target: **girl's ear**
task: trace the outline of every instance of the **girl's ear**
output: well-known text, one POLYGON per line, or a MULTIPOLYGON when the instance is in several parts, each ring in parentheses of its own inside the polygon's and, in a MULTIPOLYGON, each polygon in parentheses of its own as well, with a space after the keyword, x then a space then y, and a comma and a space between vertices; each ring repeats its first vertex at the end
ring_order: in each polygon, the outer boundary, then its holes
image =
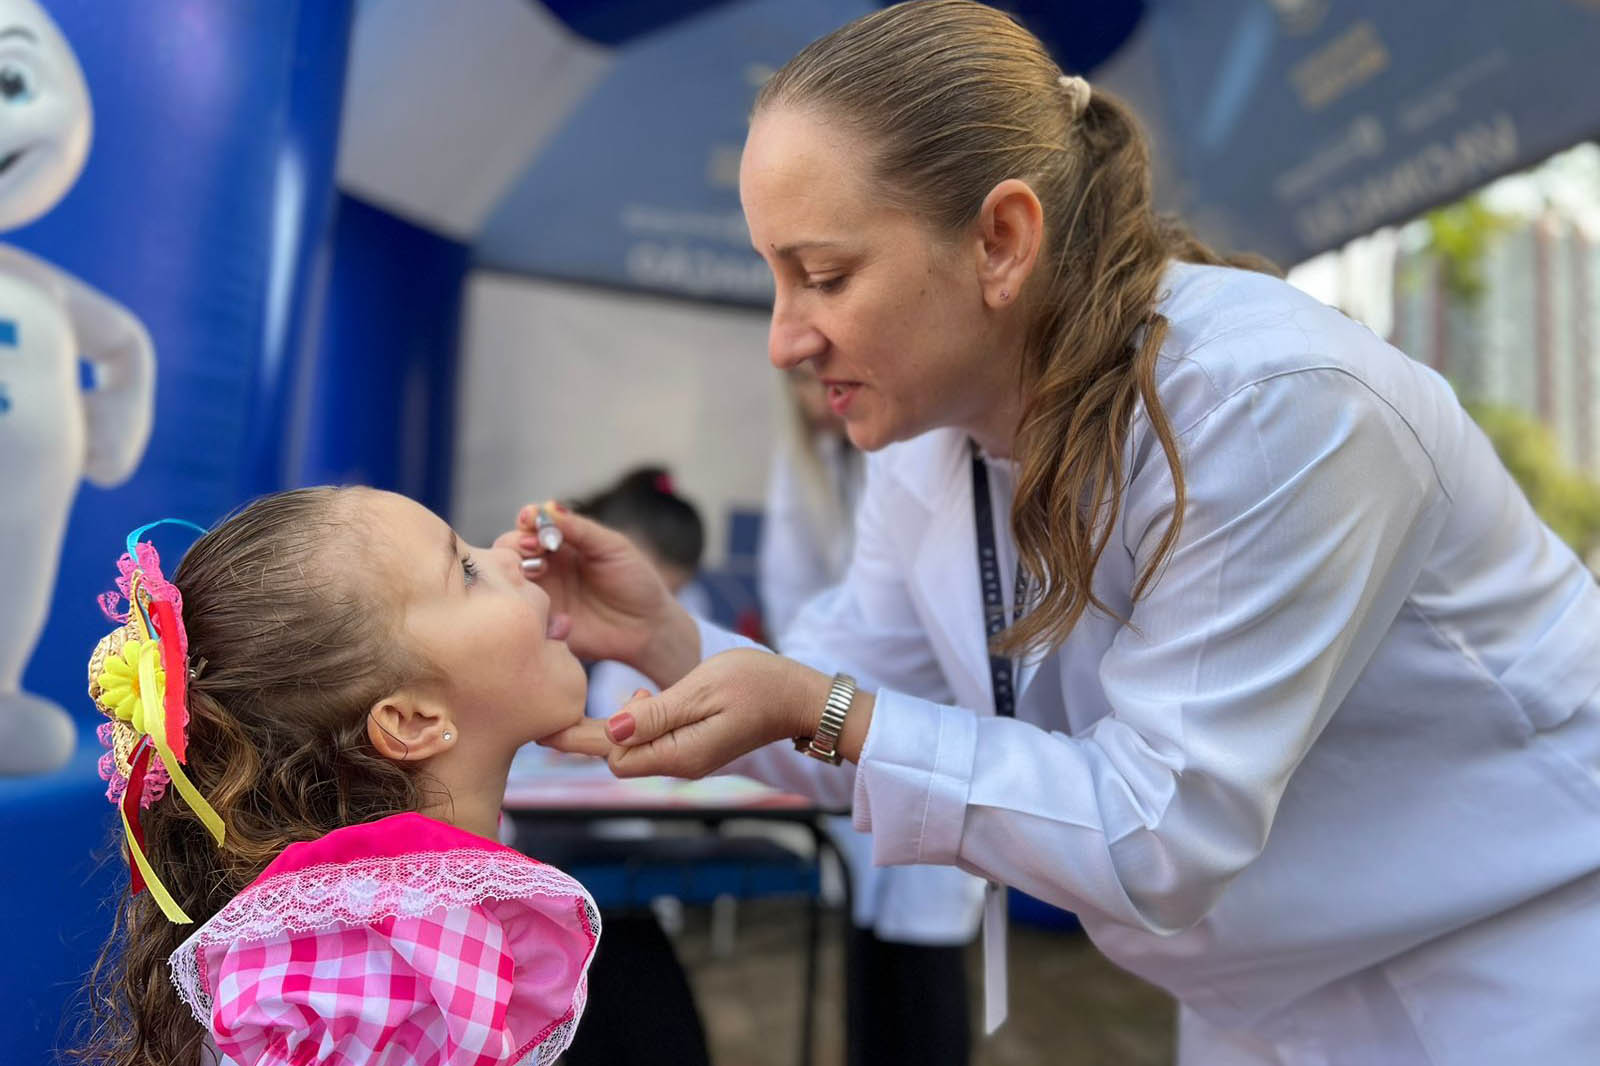
POLYGON ((424 760, 452 747, 457 733, 445 708, 425 700, 408 691, 401 691, 382 698, 370 708, 367 723, 368 735, 378 752, 386 758, 399 762, 424 760))

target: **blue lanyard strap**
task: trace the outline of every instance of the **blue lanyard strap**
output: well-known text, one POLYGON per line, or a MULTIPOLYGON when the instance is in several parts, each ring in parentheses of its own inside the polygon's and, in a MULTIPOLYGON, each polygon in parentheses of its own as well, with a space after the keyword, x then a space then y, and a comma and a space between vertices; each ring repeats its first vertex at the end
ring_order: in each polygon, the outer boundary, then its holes
MULTIPOLYGON (((1006 628, 1007 620, 1001 590, 992 502, 986 466, 974 441, 971 445, 971 461, 979 575, 983 595, 986 638, 990 641, 1006 628)), ((998 716, 1015 717, 1015 672, 1013 660, 990 651, 988 655, 995 711, 998 716)), ((1012 624, 1022 616, 1027 590, 1027 580, 1019 559, 1015 574, 1012 624)))

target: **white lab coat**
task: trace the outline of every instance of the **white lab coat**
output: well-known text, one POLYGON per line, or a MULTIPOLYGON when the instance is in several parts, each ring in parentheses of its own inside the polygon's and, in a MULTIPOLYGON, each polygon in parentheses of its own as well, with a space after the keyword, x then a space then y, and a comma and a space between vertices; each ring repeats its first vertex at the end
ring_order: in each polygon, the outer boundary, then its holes
MULTIPOLYGON (((1600 636, 1600 594, 1591 575, 1537 518, 1443 380, 1340 314, 1266 275, 1174 264, 1160 306, 1171 324, 1157 387, 1181 443, 1188 496, 1181 537, 1158 583, 1135 605, 1129 591, 1174 510, 1168 465, 1141 410, 1126 444, 1128 491, 1095 576, 1096 593, 1132 625, 1087 613, 1060 649, 1022 668, 1017 721, 993 717, 977 576, 968 449, 961 433, 937 430, 872 457, 851 570, 838 594, 810 604, 791 631, 790 653, 825 669, 851 669, 880 691, 859 768, 773 765, 782 784, 853 805, 856 827, 872 832, 877 863, 950 863, 1074 909, 1107 957, 1171 991, 1183 1003, 1180 1046, 1183 1063, 1412 1064, 1600 1062, 1600 636)), ((707 655, 733 639, 703 628, 707 655)))
MULTIPOLYGON (((983 881, 950 865, 875 866, 869 836, 851 829, 848 818, 829 819, 829 833, 845 860, 852 883, 852 921, 886 941, 919 945, 956 945, 968 943, 977 931, 983 900, 983 881)), ((799 459, 788 444, 777 449, 769 476, 759 561, 761 598, 767 622, 780 650, 788 650, 786 632, 807 602, 832 587, 844 576, 851 556, 850 526, 834 543, 820 530, 813 503, 807 498, 799 459)), ((861 458, 836 438, 824 438, 822 458, 829 488, 847 511, 853 511, 861 495, 861 458)), ((759 768, 762 762, 784 763, 798 759, 821 766, 788 745, 776 745, 744 762, 741 771, 757 777, 781 770, 759 768)), ((949 695, 942 682, 917 694, 938 700, 949 695)))

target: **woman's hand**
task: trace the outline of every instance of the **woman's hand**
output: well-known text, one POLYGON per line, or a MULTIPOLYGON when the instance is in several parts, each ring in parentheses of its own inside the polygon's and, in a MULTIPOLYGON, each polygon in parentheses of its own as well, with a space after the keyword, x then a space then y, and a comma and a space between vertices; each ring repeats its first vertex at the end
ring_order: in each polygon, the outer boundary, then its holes
POLYGON ((566 638, 575 655, 588 660, 616 660, 635 667, 658 684, 667 686, 682 677, 699 659, 699 633, 690 615, 675 601, 650 563, 625 536, 551 501, 546 510, 564 536, 561 546, 554 552, 545 551, 536 534, 537 505, 526 505, 518 514, 517 527, 495 539, 495 547, 507 547, 522 556, 524 573, 550 595, 552 616, 565 615, 570 628, 566 638))
POLYGON ((615 747, 608 756, 613 773, 622 778, 661 774, 696 779, 718 770, 736 758, 773 742, 811 733, 819 720, 832 679, 795 661, 763 651, 738 649, 716 655, 699 664, 676 684, 657 695, 640 695, 605 723, 615 747))
MULTIPOLYGON (((586 717, 579 722, 540 739, 536 743, 557 751, 601 758, 608 758, 615 748, 606 731, 606 720, 586 717)), ((649 695, 643 689, 638 694, 649 695)))

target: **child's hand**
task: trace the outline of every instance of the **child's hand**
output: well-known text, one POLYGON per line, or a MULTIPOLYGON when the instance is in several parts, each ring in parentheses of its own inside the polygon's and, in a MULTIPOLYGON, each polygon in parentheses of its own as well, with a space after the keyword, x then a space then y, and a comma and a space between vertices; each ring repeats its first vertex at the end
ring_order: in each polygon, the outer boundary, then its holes
POLYGON ((552 501, 542 506, 563 534, 561 546, 552 553, 539 542, 536 521, 541 505, 525 505, 518 514, 517 527, 496 539, 495 547, 507 547, 521 555, 523 572, 550 595, 552 615, 565 615, 571 627, 566 639, 575 654, 588 660, 615 660, 631 665, 661 685, 672 684, 699 660, 699 633, 692 619, 674 599, 645 556, 625 536, 552 501))

